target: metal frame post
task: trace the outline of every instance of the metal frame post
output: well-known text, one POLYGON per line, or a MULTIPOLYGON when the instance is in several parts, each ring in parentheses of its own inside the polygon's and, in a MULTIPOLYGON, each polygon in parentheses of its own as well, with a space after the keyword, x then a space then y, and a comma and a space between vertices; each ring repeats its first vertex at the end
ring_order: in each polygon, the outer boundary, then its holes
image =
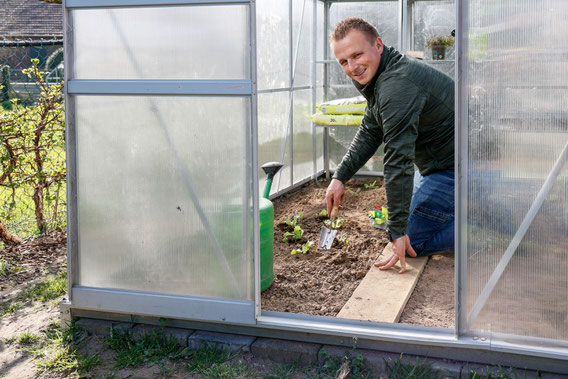
MULTIPOLYGON (((312 99, 311 110, 312 108, 312 113, 316 113, 317 81, 317 29, 317 8, 318 0, 312 0, 313 4, 312 27, 312 99)), ((317 132, 315 128, 315 125, 312 121, 312 160, 313 172, 312 179, 317 180, 317 132)))
POLYGON ((67 277, 68 287, 67 292, 67 296, 70 302, 72 299, 72 286, 78 282, 79 275, 78 268, 78 215, 77 192, 77 170, 75 109, 74 97, 71 96, 68 89, 69 79, 74 76, 74 63, 73 20, 67 5, 67 1, 63 0, 64 53, 64 59, 65 65, 64 76, 65 126, 66 143, 67 197, 67 229, 68 233, 67 244, 67 260, 68 264, 67 277))
POLYGON ((468 172, 467 168, 468 162, 468 75, 468 0, 457 0, 456 9, 456 57, 457 63, 455 67, 455 102, 456 106, 455 113, 455 205, 455 265, 454 269, 455 301, 455 333, 457 338, 462 333, 465 325, 464 299, 466 294, 467 266, 467 236, 468 172))
MULTIPOLYGON (((252 186, 253 239, 252 244, 253 249, 254 287, 255 321, 261 315, 261 286, 260 243, 260 218, 259 201, 260 193, 258 184, 259 180, 258 169, 259 165, 258 152, 259 147, 258 140, 258 104, 257 87, 258 83, 257 76, 257 58, 256 25, 256 0, 251 0, 249 5, 250 9, 250 28, 251 58, 250 77, 252 85, 251 106, 251 150, 251 163, 249 171, 251 175, 251 181, 246 182, 252 186)), ((248 231, 249 225, 249 221, 243 226, 247 230, 244 234, 251 235, 248 231)), ((250 251, 250 245, 249 245, 245 251, 250 251)))
POLYGON ((290 185, 293 185, 294 181, 294 177, 293 173, 294 169, 293 162, 293 133, 294 105, 294 54, 293 31, 293 0, 289 0, 289 70, 289 75, 290 97, 288 127, 289 133, 288 137, 290 141, 288 148, 289 158, 289 163, 290 185))
MULTIPOLYGON (((324 128, 323 133, 323 149, 324 165, 325 177, 326 181, 330 181, 330 169, 329 146, 329 128, 324 128)), ((323 69, 324 77, 323 88, 323 92, 324 102, 328 100, 329 92, 329 68, 328 63, 324 63, 323 69)), ((329 34, 329 11, 331 6, 331 2, 325 0, 324 5, 324 37, 327 41, 329 34)), ((324 62, 329 61, 329 44, 326 43, 324 49, 324 62)))

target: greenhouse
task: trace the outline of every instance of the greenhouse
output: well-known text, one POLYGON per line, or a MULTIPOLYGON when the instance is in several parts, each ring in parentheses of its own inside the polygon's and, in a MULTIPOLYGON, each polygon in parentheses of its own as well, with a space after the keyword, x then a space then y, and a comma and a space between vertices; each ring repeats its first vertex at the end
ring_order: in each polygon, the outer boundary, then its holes
MULTIPOLYGON (((568 374, 568 164, 568 62, 567 24, 568 6, 564 0, 372 0, 65 0, 64 7, 68 223, 68 301, 61 305, 67 316, 160 323, 218 331, 347 345, 356 337, 359 346, 438 357, 514 363, 531 369, 547 368, 568 374), (453 312, 453 327, 415 325, 271 310, 265 306, 263 291, 272 281, 272 257, 262 256, 263 226, 272 240, 273 216, 263 219, 265 206, 310 185, 324 189, 358 129, 344 125, 316 125, 312 119, 321 103, 360 95, 329 50, 328 36, 337 23, 348 16, 362 17, 376 26, 384 43, 451 76, 455 81, 456 189, 453 312), (449 35, 455 30, 455 43, 440 54, 427 41, 433 35, 449 35), (283 168, 263 167, 268 162, 280 162, 283 168)), ((381 180, 383 151, 378 150, 356 177, 381 180)))

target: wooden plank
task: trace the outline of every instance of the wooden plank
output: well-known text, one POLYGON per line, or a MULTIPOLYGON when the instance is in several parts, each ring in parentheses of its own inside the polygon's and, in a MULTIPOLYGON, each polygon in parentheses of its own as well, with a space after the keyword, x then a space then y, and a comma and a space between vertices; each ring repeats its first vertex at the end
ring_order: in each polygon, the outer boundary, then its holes
MULTIPOLYGON (((399 274, 400 267, 399 263, 389 270, 383 271, 373 266, 356 289, 351 297, 338 314, 337 317, 361 320, 395 323, 399 321, 402 312, 427 262, 428 257, 406 258, 407 270, 404 274, 399 274)), ((382 251, 381 258, 389 257, 392 253, 392 247, 390 243, 382 251)))

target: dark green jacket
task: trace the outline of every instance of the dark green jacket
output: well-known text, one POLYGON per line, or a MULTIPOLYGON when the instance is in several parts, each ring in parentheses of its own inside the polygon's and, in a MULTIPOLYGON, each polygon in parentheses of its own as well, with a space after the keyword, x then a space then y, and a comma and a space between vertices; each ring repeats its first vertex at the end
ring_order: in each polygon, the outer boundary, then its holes
POLYGON ((363 86, 354 81, 355 87, 367 98, 368 103, 362 123, 347 152, 333 176, 345 183, 371 158, 379 146, 384 142, 384 170, 387 206, 389 212, 388 227, 394 239, 405 234, 413 188, 414 163, 418 168, 421 175, 425 176, 435 172, 454 168, 454 83, 453 79, 430 66, 417 60, 402 55, 394 49, 385 46, 377 73, 369 83, 363 86))

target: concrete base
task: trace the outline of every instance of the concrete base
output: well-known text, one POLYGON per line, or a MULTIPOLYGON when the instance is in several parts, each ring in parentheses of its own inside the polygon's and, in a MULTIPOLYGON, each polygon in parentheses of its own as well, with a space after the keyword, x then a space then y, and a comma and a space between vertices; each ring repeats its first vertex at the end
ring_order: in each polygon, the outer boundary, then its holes
MULTIPOLYGON (((443 378, 462 378, 466 379, 471 371, 486 375, 490 373, 496 374, 505 373, 512 377, 532 379, 541 378, 551 379, 568 378, 564 375, 540 371, 516 369, 512 370, 506 366, 486 365, 464 361, 455 361, 401 353, 396 353, 362 348, 358 348, 358 342, 354 341, 352 346, 341 346, 312 343, 273 338, 266 338, 217 332, 197 331, 192 334, 192 330, 168 327, 163 328, 147 325, 136 325, 133 329, 131 323, 82 318, 75 323, 90 333, 109 336, 112 329, 131 330, 134 334, 138 333, 151 332, 154 328, 175 333, 183 339, 186 335, 191 334, 187 340, 190 349, 196 349, 206 346, 232 351, 249 352, 256 357, 273 361, 279 363, 292 363, 296 362, 301 365, 324 364, 326 359, 347 357, 353 359, 360 355, 364 358, 365 363, 372 373, 372 377, 389 377, 390 369, 396 361, 413 366, 417 364, 428 364, 434 373, 443 378)), ((542 367, 541 370, 551 369, 551 367, 542 367)))

